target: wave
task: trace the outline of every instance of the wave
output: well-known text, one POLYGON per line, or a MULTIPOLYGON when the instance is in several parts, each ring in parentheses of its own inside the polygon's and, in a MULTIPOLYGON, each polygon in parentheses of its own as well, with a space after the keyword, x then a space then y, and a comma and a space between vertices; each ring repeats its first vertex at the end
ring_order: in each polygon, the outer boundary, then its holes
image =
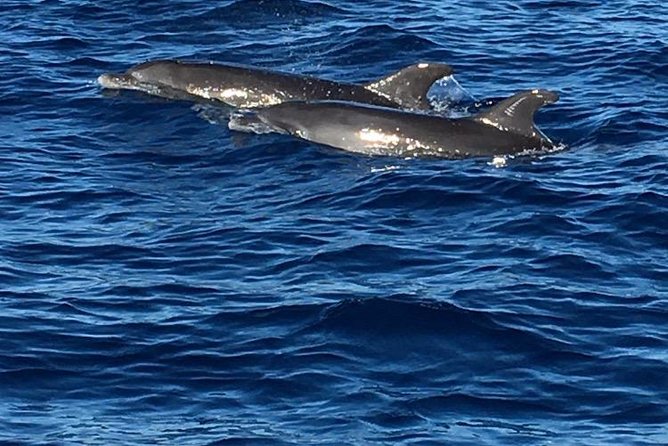
POLYGON ((385 64, 387 60, 385 55, 392 52, 397 58, 408 53, 412 61, 431 59, 430 51, 438 47, 433 41, 411 32, 401 30, 385 24, 369 25, 342 31, 336 44, 332 45, 323 52, 323 56, 338 65, 359 65, 361 61, 363 64, 379 63, 388 69, 385 64), (367 51, 370 46, 374 48, 374 52, 367 51))
POLYGON ((191 23, 191 27, 197 24, 208 26, 227 24, 233 25, 237 28, 258 28, 275 25, 293 25, 328 19, 337 20, 346 14, 344 10, 326 3, 295 0, 237 0, 225 5, 212 8, 200 13, 193 17, 179 19, 186 20, 191 23))

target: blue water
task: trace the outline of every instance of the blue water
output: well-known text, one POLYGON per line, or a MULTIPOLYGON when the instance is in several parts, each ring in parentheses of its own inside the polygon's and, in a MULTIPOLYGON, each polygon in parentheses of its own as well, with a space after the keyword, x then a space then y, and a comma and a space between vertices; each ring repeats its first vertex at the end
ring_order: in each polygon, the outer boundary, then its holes
MULTIPOLYGON (((668 6, 657 0, 577 0, 473 2, 358 0, 135 1, 2 1, 0 11, 0 444, 469 445, 668 445, 668 6), (499 169, 484 158, 454 161, 361 156, 277 135, 242 135, 207 117, 216 110, 134 93, 104 94, 95 83, 96 76, 149 59, 174 57, 250 64, 347 81, 367 81, 419 60, 447 62, 457 70, 456 79, 474 98, 497 97, 535 86, 560 91, 561 101, 537 114, 539 126, 568 150, 537 157, 515 158, 499 169)), ((434 103, 449 101, 435 88, 434 103)))

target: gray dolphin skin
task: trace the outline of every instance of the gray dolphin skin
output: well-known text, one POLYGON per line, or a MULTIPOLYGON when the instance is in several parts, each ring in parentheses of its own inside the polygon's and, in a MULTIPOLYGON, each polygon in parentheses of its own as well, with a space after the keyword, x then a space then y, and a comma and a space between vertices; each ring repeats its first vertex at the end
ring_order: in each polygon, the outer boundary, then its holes
POLYGON ((287 133, 306 140, 350 151, 374 155, 384 155, 408 157, 426 156, 431 157, 460 158, 479 156, 511 155, 527 151, 553 148, 554 144, 535 127, 533 115, 541 106, 558 101, 558 94, 547 90, 532 90, 520 92, 501 101, 488 110, 471 117, 453 119, 399 110, 333 101, 310 102, 289 102, 256 111, 260 121, 280 132, 287 133))
POLYGON ((285 73, 247 66, 226 65, 210 63, 191 63, 172 60, 161 60, 147 62, 133 67, 123 74, 102 74, 97 81, 103 88, 137 90, 159 96, 184 99, 184 94, 194 97, 221 101, 231 106, 241 108, 253 108, 264 107, 289 101, 337 100, 363 103, 387 107, 425 110, 430 108, 427 96, 428 90, 436 80, 450 75, 454 72, 449 65, 437 63, 419 63, 404 68, 388 76, 364 85, 336 82, 318 78, 285 73))

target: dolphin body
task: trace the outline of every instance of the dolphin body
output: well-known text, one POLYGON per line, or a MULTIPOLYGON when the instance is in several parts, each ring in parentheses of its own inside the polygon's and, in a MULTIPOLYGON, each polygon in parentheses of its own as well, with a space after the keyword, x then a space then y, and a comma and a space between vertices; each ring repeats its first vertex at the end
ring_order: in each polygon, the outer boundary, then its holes
POLYGON ((437 63, 420 63, 408 66, 388 76, 364 85, 349 83, 341 83, 323 79, 280 72, 247 66, 226 65, 210 63, 192 63, 170 60, 157 60, 136 65, 123 74, 104 73, 97 80, 103 88, 137 90, 159 96, 182 99, 202 99, 216 100, 237 108, 258 108, 293 101, 335 100, 364 103, 384 107, 426 110, 431 107, 426 96, 434 81, 454 73, 449 65, 437 63))
POLYGON ((256 118, 276 131, 293 135, 306 140, 350 151, 373 155, 383 155, 409 157, 425 156, 430 157, 460 158, 480 156, 512 155, 528 151, 554 148, 554 144, 534 125, 533 115, 540 107, 558 101, 557 93, 545 90, 531 90, 518 93, 501 101, 489 109, 471 117, 454 119, 400 110, 333 101, 309 102, 288 102, 256 111, 256 118))

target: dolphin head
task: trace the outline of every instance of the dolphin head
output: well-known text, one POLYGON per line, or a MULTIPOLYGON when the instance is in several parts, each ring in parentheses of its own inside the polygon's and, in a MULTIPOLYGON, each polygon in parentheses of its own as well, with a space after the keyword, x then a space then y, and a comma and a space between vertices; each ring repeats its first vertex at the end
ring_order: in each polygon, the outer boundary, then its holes
POLYGON ((126 74, 104 73, 97 78, 97 82, 104 88, 115 89, 138 89, 135 80, 130 76, 126 74))
POLYGON ((177 61, 152 61, 137 65, 131 68, 123 74, 105 73, 98 77, 98 82, 103 88, 122 89, 146 90, 152 87, 168 86, 173 87, 180 82, 176 75, 178 70, 173 69, 179 65, 177 61))
POLYGON ((305 102, 296 101, 277 104, 257 111, 257 117, 264 123, 280 133, 286 133, 298 136, 304 138, 306 135, 306 129, 316 117, 312 113, 312 104, 305 102))

